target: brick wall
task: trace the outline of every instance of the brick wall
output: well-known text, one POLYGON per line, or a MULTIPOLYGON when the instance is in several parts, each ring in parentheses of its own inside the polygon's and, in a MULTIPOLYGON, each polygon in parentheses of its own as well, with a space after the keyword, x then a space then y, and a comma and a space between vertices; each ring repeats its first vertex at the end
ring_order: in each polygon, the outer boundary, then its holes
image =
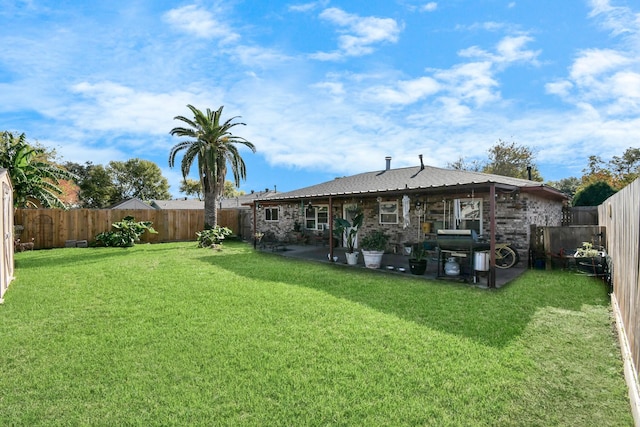
MULTIPOLYGON (((522 257, 526 257, 528 252, 530 225, 534 224, 542 226, 560 226, 562 219, 562 203, 545 199, 531 193, 522 193, 517 196, 498 194, 496 205, 496 233, 498 242, 508 242, 514 245, 522 257)), ((401 195, 397 197, 382 197, 381 202, 398 201, 398 224, 379 224, 379 203, 375 197, 333 201, 333 216, 342 216, 344 204, 358 204, 363 210, 365 217, 359 236, 363 236, 376 229, 382 229, 390 238, 390 250, 398 250, 406 242, 415 242, 423 240, 415 206, 416 197, 411 197, 410 224, 407 228, 403 228, 401 195)), ((257 229, 261 232, 271 231, 279 238, 284 239, 294 228, 294 224, 297 220, 304 229, 305 219, 304 207, 299 201, 279 204, 279 220, 266 222, 264 208, 257 210, 257 229)), ((439 228, 452 228, 453 220, 453 198, 463 198, 468 195, 446 194, 439 196, 420 197, 424 211, 423 220, 434 224, 432 234, 439 228)), ((482 234, 488 237, 490 231, 489 194, 473 194, 474 199, 482 199, 482 234)), ((328 200, 314 200, 313 205, 328 205, 328 200)))

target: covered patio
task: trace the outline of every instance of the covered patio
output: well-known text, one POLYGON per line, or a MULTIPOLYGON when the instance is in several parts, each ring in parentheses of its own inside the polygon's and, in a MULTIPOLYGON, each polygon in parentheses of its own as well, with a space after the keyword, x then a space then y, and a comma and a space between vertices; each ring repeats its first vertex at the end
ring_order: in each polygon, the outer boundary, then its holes
MULTIPOLYGON (((398 253, 384 253, 380 269, 368 269, 366 270, 397 276, 404 276, 419 279, 440 280, 444 282, 461 283, 482 288, 492 288, 488 281, 488 272, 481 272, 477 274, 454 276, 438 275, 438 265, 437 256, 434 252, 428 258, 427 269, 424 275, 412 275, 409 270, 409 256, 398 253)), ((358 264, 354 266, 346 264, 345 248, 333 248, 333 257, 338 257, 335 263, 330 257, 329 246, 284 244, 277 247, 264 247, 258 246, 258 249, 282 256, 332 264, 346 268, 366 269, 361 256, 358 264)), ((510 269, 496 269, 495 280, 495 288, 501 288, 522 274, 527 268, 526 262, 522 260, 510 269)))

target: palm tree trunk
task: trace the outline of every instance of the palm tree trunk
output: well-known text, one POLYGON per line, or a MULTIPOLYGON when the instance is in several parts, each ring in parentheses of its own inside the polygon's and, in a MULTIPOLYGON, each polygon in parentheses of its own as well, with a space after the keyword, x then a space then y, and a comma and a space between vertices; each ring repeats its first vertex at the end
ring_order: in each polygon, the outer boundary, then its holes
POLYGON ((207 192, 204 194, 205 210, 205 228, 210 227, 215 227, 217 224, 217 191, 207 192))

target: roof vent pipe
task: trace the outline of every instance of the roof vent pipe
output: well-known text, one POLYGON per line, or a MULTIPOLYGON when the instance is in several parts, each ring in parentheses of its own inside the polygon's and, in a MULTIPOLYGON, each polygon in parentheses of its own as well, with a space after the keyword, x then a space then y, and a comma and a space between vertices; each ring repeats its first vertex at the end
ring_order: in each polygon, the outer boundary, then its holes
POLYGON ((423 155, 421 154, 419 154, 420 166, 420 170, 424 170, 423 155))
POLYGON ((385 156, 386 164, 386 170, 390 170, 391 165, 391 161, 392 157, 388 156, 386 158, 385 156))
POLYGON ((527 170, 528 180, 532 180, 532 168, 531 166, 527 166, 527 170))

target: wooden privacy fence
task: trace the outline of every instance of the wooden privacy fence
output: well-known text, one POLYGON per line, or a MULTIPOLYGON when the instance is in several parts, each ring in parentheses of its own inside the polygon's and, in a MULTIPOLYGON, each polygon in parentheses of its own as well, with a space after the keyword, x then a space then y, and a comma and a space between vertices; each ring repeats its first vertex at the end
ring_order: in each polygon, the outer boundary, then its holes
POLYGON ((622 330, 628 344, 635 372, 633 382, 637 382, 637 370, 640 360, 640 234, 640 177, 599 206, 599 224, 607 228, 607 250, 612 259, 612 275, 613 291, 612 300, 614 309, 622 323, 622 330))
MULTIPOLYGON (((112 223, 121 221, 125 216, 132 216, 137 221, 151 221, 158 234, 144 233, 140 242, 151 243, 197 240, 196 232, 204 229, 204 209, 192 210, 183 209, 177 210, 165 210, 77 209, 68 210, 52 209, 17 209, 15 213, 15 223, 25 226, 20 238, 24 243, 33 240, 35 249, 44 249, 65 247, 67 241, 93 241, 98 233, 112 230, 112 223)), ((218 210, 218 225, 230 228, 236 235, 239 231, 240 210, 235 209, 218 210)))

